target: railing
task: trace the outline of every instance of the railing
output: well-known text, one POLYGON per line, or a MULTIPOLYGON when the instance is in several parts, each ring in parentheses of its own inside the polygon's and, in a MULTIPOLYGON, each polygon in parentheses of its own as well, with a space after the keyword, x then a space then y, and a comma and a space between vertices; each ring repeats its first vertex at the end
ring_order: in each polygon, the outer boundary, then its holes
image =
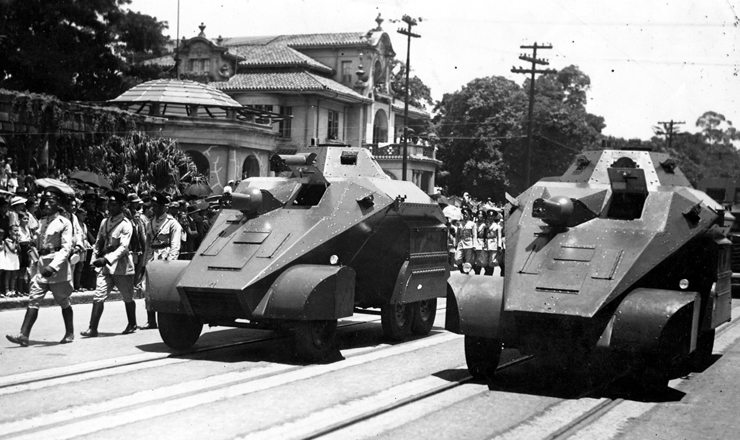
MULTIPOLYGON (((363 147, 368 148, 376 158, 399 156, 403 154, 403 143, 393 143, 391 144, 385 144, 381 145, 375 144, 364 144, 363 147)), ((433 159, 435 160, 434 147, 430 146, 426 146, 409 144, 407 147, 409 157, 417 156, 421 156, 433 159)))

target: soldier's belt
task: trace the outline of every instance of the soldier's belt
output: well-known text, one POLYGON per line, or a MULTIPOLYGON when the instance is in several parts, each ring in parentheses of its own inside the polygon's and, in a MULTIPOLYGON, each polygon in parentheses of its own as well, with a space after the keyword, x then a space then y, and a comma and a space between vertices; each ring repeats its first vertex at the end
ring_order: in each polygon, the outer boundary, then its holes
POLYGON ((53 247, 51 248, 43 248, 38 250, 39 255, 42 256, 50 254, 58 251, 61 250, 61 247, 53 247))
POLYGON ((161 249, 166 248, 171 246, 169 244, 161 243, 152 243, 151 246, 152 249, 161 249))

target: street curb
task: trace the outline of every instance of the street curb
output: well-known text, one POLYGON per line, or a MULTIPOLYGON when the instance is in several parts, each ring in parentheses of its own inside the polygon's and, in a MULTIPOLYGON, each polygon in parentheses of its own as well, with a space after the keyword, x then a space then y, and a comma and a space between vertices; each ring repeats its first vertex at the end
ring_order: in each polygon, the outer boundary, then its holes
MULTIPOLYGON (((21 309, 27 307, 29 301, 28 297, 11 297, 9 298, 0 298, 0 310, 21 309)), ((94 297, 96 291, 75 291, 70 297, 70 301, 73 305, 80 304, 87 304, 91 303, 94 297)), ((49 307, 56 306, 52 293, 48 292, 44 298, 40 302, 40 307, 49 307)), ((121 293, 116 292, 111 292, 105 302, 114 301, 118 301, 122 299, 121 293)))

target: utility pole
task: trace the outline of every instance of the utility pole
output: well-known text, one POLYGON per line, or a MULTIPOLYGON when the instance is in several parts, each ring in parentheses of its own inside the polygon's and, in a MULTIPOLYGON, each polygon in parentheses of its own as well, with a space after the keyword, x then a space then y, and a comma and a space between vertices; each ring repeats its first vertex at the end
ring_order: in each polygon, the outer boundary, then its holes
POLYGON ((402 180, 406 182, 407 176, 408 139, 408 117, 409 95, 410 54, 410 46, 411 38, 419 38, 422 36, 411 32, 412 27, 418 24, 417 20, 407 15, 404 15, 401 20, 407 24, 407 29, 401 28, 397 30, 398 33, 407 36, 407 59, 406 64, 405 87, 404 123, 404 135, 402 155, 402 180))
POLYGON ((657 134, 662 134, 666 136, 668 141, 668 148, 670 149, 672 145, 672 141, 674 133, 678 131, 677 127, 674 131, 674 125, 686 124, 682 121, 675 121, 671 120, 667 122, 661 121, 658 122, 663 126, 664 131, 661 133, 659 129, 657 134))
POLYGON ((526 171, 525 175, 526 183, 526 187, 530 186, 531 153, 532 147, 533 110, 535 93, 535 74, 553 74, 558 72, 554 69, 537 69, 535 65, 549 65, 549 60, 537 59, 537 49, 552 49, 552 45, 548 44, 542 45, 538 45, 535 41, 534 45, 528 45, 520 46, 521 49, 532 49, 533 53, 531 57, 525 54, 520 54, 519 59, 524 61, 531 62, 532 65, 530 69, 516 68, 512 67, 511 72, 518 73, 531 74, 531 78, 529 100, 527 137, 526 160, 526 171))

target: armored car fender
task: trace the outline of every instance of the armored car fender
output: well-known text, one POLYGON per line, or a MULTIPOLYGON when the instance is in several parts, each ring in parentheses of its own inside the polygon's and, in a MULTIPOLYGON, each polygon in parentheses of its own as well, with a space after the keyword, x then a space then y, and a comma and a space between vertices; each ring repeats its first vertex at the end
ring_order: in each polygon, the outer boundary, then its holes
POLYGON ((284 271, 274 282, 253 312, 253 319, 321 320, 333 320, 353 315, 355 274, 353 269, 347 266, 336 266, 304 264, 293 266, 284 271))
POLYGON ((187 268, 189 262, 184 260, 175 260, 171 261, 158 260, 148 263, 146 271, 146 288, 148 303, 147 308, 151 310, 157 310, 157 312, 193 315, 193 311, 187 301, 186 297, 179 294, 176 288, 178 282, 187 268))
POLYGON ((638 288, 628 294, 612 316, 596 347, 607 348, 622 352, 647 355, 665 352, 685 355, 695 350, 699 328, 700 296, 697 292, 642 288, 638 288))
POLYGON ((446 330, 453 332, 470 336, 499 339, 500 324, 502 318, 501 314, 503 303, 503 278, 482 276, 467 276, 453 291, 448 291, 445 325, 446 330))

